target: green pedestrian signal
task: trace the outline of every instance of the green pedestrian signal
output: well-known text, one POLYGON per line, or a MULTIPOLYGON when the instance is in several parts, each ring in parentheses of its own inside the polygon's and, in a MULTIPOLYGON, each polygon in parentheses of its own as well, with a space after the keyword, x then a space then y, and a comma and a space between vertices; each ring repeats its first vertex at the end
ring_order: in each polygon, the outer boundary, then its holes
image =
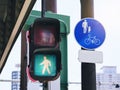
POLYGON ((35 54, 35 58, 34 62, 35 60, 34 67, 34 74, 37 76, 55 76, 56 74, 56 56, 54 55, 41 55, 37 54, 36 56, 35 54))
POLYGON ((61 53, 59 49, 60 35, 60 21, 58 19, 48 18, 38 18, 34 21, 33 25, 31 25, 28 36, 28 45, 27 45, 29 50, 28 51, 29 56, 28 54, 29 62, 29 72, 32 78, 36 80, 39 80, 40 82, 49 81, 57 79, 60 74, 61 66, 61 53))
POLYGON ((43 50, 39 50, 34 52, 33 60, 30 62, 32 63, 31 66, 32 68, 30 69, 34 72, 31 72, 31 76, 36 80, 39 80, 40 82, 45 81, 55 80, 59 76, 61 68, 61 54, 59 50, 51 49, 41 49, 43 50))

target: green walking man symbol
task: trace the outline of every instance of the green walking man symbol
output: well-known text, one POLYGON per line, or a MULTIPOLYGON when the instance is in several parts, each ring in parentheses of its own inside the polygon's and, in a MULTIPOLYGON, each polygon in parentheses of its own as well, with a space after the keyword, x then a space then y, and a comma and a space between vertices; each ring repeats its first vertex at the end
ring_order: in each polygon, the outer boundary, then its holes
POLYGON ((45 57, 44 55, 43 60, 40 64, 40 65, 44 65, 42 70, 42 74, 46 74, 45 73, 47 70, 48 74, 51 74, 49 67, 51 67, 51 63, 49 59, 47 59, 46 55, 45 57))

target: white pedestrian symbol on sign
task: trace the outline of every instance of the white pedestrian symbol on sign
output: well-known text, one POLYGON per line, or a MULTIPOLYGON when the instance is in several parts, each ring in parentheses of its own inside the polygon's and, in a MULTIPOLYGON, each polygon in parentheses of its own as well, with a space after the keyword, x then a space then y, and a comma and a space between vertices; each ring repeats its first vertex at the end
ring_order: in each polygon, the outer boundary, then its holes
POLYGON ((87 32, 88 24, 87 20, 84 20, 83 24, 82 22, 83 32, 84 33, 86 33, 87 32))
POLYGON ((42 57, 45 59, 42 60, 44 61, 40 63, 40 65, 44 65, 42 71, 42 75, 43 73, 44 75, 47 70, 48 74, 51 74, 49 67, 50 66, 51 68, 51 64, 50 60, 48 60, 46 56, 42 57))
POLYGON ((89 26, 87 20, 84 20, 82 24, 83 32, 84 34, 88 32, 89 34, 91 31, 91 26, 89 26))

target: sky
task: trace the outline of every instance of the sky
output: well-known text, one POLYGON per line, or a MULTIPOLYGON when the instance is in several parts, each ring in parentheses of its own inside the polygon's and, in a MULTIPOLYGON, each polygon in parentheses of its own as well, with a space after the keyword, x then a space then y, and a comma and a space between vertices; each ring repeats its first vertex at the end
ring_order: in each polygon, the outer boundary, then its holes
POLYGON ((120 60, 119 62, 120 56, 119 57, 120 50, 119 52, 120 48, 119 46, 120 46, 119 38, 120 38, 119 32, 120 34, 119 28, 120 14, 119 10, 120 10, 119 2, 120 2, 119 0, 99 0, 101 1, 95 0, 96 2, 94 3, 98 3, 100 4, 95 4, 96 9, 94 10, 95 14, 95 18, 100 21, 103 25, 105 29, 106 33, 106 38, 104 43, 98 50, 104 51, 103 52, 103 56, 104 54, 103 60, 103 64, 101 64, 101 66, 105 65, 112 66, 110 65, 115 66, 117 66, 118 72, 120 72, 120 62, 119 64, 120 60))
MULTIPOLYGON (((102 51, 103 53, 103 62, 102 64, 98 63, 96 65, 96 72, 100 72, 100 68, 103 66, 117 66, 117 70, 119 74, 120 72, 120 40, 119 42, 120 36, 120 32, 119 27, 120 27, 119 23, 120 19, 120 4, 119 6, 120 0, 94 0, 94 19, 98 20, 104 26, 106 33, 106 38, 103 44, 98 48, 94 50, 97 51, 102 51)), ((81 48, 81 47, 77 42, 75 39, 74 34, 74 30, 77 23, 81 20, 80 15, 80 0, 57 0, 57 13, 59 14, 66 15, 70 16, 70 33, 68 36, 68 74, 69 72, 68 78, 68 82, 81 82, 81 62, 79 62, 78 57, 78 52, 81 48)), ((11 54, 10 54, 5 67, 1 75, 0 74, 0 79, 11 79, 11 71, 18 69, 20 68, 15 68, 15 64, 20 63, 20 47, 21 49, 20 35, 13 49, 12 50, 11 54), (14 60, 14 64, 13 62, 14 60)), ((81 88, 79 84, 69 84, 69 90, 80 90, 80 88, 81 88)), ((6 87, 10 87, 10 83, 5 84, 5 82, 0 82, 0 88, 5 88, 2 90, 12 90, 9 88, 6 87)), ((35 6, 34 9, 38 10, 42 10, 40 8, 40 0, 38 0, 38 1, 35 6)))

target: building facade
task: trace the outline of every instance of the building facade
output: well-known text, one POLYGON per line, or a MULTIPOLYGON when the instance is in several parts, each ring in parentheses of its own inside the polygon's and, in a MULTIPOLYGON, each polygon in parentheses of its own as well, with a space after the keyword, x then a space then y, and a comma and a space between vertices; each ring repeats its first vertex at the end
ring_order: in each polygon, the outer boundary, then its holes
POLYGON ((20 90, 20 82, 17 80, 20 80, 20 72, 18 71, 13 71, 12 74, 12 79, 13 81, 11 85, 11 90, 20 90))
POLYGON ((117 71, 116 66, 104 66, 101 68, 102 72, 101 73, 97 73, 96 76, 97 90, 120 90, 120 73, 117 73, 117 71))

